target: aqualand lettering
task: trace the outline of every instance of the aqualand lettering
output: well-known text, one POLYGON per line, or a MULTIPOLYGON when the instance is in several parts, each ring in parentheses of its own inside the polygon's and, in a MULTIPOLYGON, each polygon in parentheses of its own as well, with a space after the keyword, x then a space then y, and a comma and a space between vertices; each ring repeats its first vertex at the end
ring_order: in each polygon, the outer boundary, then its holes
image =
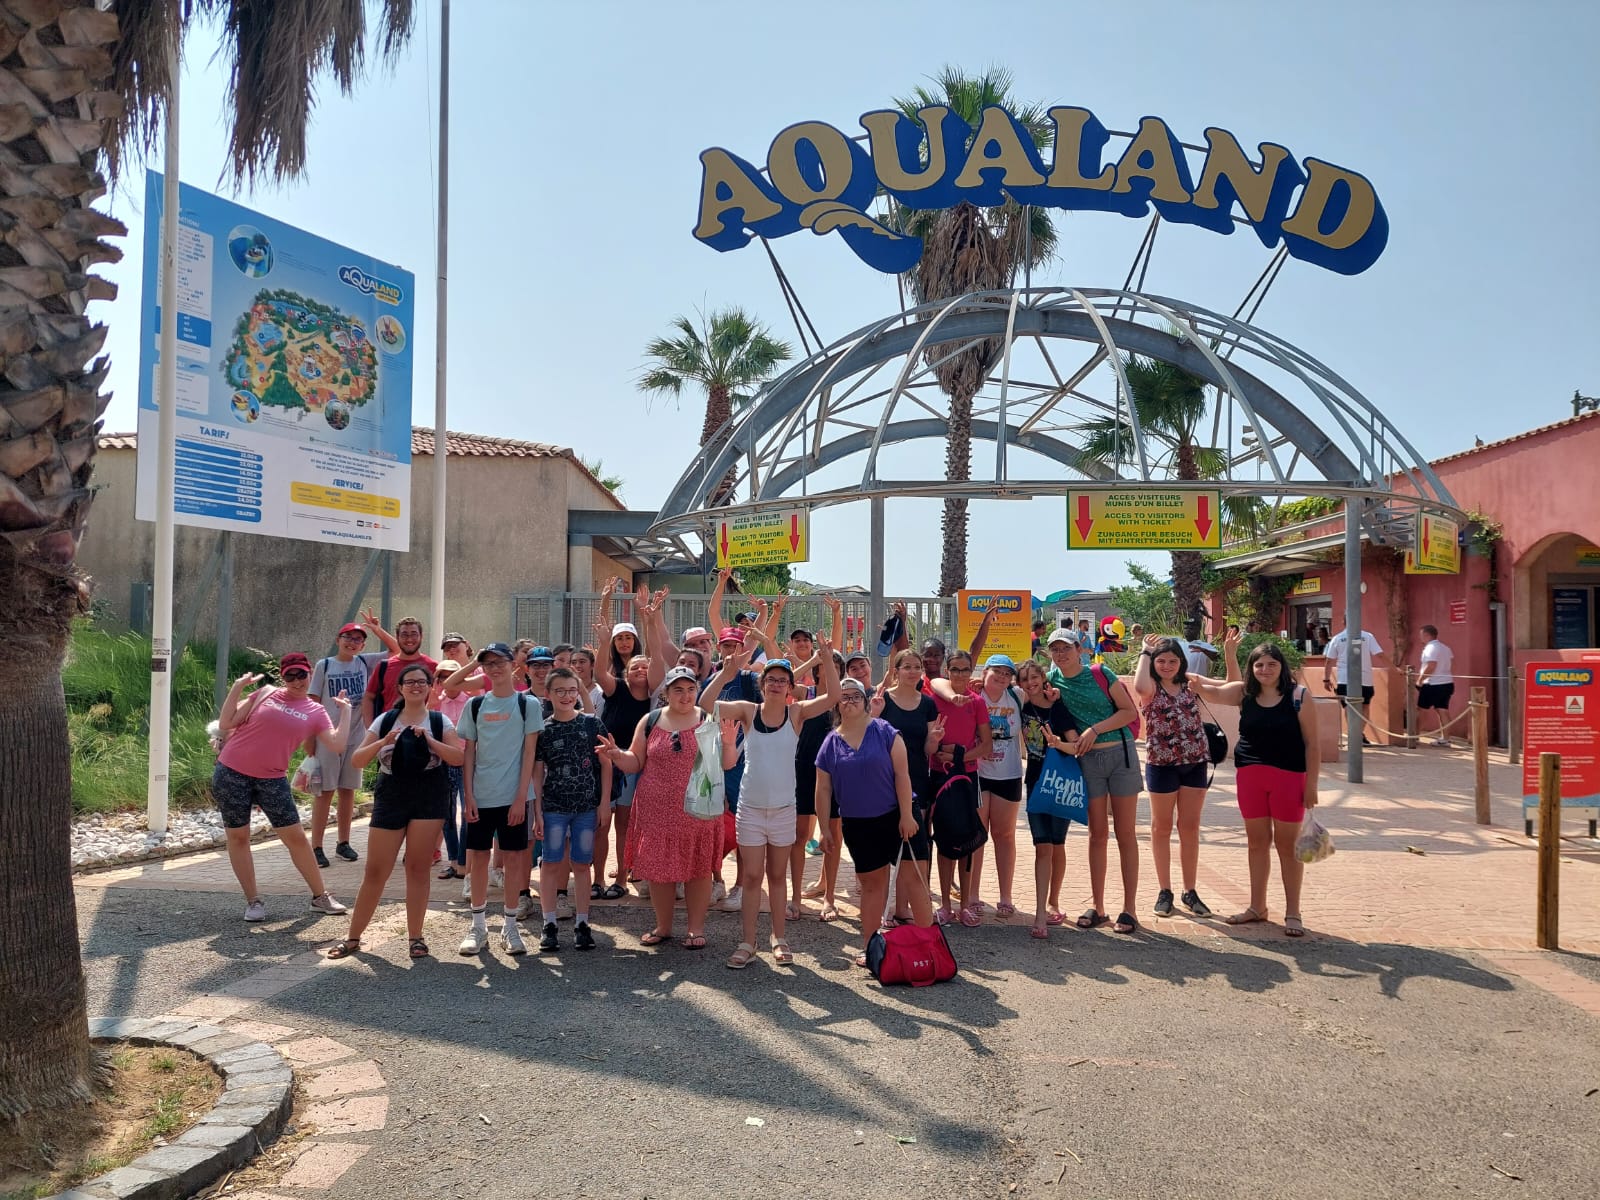
POLYGON ((1535 674, 1535 684, 1539 686, 1560 687, 1588 687, 1593 681, 1594 675, 1592 671, 1586 668, 1556 669, 1539 669, 1535 674))
POLYGON ((1057 105, 1046 110, 1053 129, 1051 162, 1045 162, 1027 130, 1002 106, 985 108, 975 130, 944 106, 928 106, 913 118, 895 109, 863 113, 866 146, 820 121, 801 122, 780 131, 768 150, 766 174, 722 147, 701 152, 703 176, 695 238, 722 252, 741 248, 755 237, 776 238, 807 228, 820 235, 836 231, 864 263, 887 274, 909 270, 921 257, 921 239, 894 230, 867 212, 881 191, 909 210, 942 210, 965 202, 991 208, 1011 199, 1023 205, 1145 216, 1152 204, 1163 219, 1231 235, 1236 204, 1265 247, 1283 242, 1291 256, 1342 274, 1357 275, 1375 262, 1387 244, 1389 219, 1366 177, 1313 157, 1298 163, 1286 147, 1262 142, 1257 167, 1231 133, 1215 127, 1205 129, 1207 148, 1196 182, 1183 147, 1162 119, 1146 116, 1115 164, 1102 162, 1110 133, 1088 109, 1057 105))

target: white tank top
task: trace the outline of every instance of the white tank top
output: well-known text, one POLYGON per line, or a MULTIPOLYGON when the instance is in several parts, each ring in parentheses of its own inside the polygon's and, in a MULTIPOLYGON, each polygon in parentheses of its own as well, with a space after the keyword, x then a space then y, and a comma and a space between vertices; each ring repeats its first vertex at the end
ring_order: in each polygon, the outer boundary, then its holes
POLYGON ((779 727, 769 729, 762 724, 759 706, 745 745, 745 770, 739 793, 739 806, 763 809, 778 809, 794 805, 796 785, 796 756, 799 736, 787 711, 779 727))

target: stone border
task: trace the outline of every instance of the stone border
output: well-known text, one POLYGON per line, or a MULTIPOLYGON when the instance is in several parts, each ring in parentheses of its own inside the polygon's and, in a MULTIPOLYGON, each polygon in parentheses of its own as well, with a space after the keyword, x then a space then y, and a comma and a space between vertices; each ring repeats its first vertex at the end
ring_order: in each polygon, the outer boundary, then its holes
MULTIPOLYGON (((219 853, 225 856, 227 851, 225 838, 206 845, 187 847, 169 844, 163 841, 148 845, 136 855, 128 858, 115 858, 83 863, 71 868, 73 877, 128 868, 156 861, 206 853, 219 853)), ((356 821, 370 817, 374 802, 370 797, 356 802, 351 820, 356 821)), ((253 831, 250 840, 252 845, 273 840, 277 832, 268 825, 253 831)), ((310 815, 302 818, 301 827, 309 833, 310 815)), ((330 828, 333 824, 333 813, 330 811, 330 828)))
POLYGON ((272 1046, 209 1024, 176 1017, 146 1019, 91 1018, 90 1035, 96 1041, 125 1041, 136 1045, 180 1047, 205 1059, 223 1076, 223 1089, 213 1109, 201 1121, 169 1144, 147 1152, 129 1164, 58 1195, 51 1200, 174 1200, 191 1194, 254 1156, 284 1128, 293 1104, 293 1071, 272 1046))

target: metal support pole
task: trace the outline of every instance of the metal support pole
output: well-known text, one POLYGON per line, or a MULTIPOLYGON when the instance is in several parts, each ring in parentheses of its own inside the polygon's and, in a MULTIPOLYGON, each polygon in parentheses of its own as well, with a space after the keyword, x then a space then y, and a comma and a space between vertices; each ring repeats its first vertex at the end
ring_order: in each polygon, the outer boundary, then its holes
POLYGON ((1405 747, 1414 750, 1418 744, 1418 714, 1416 684, 1416 669, 1409 665, 1405 668, 1406 684, 1405 723, 1405 747))
POLYGON ((1475 820, 1478 825, 1490 825, 1491 819, 1488 762, 1488 711, 1487 688, 1475 685, 1470 691, 1470 723, 1474 763, 1474 779, 1475 820))
POLYGON ((177 376, 177 243, 179 231, 179 101, 181 24, 175 2, 169 20, 170 36, 166 55, 171 88, 165 104, 164 190, 161 239, 159 368, 157 382, 156 515, 147 787, 147 823, 150 833, 165 834, 168 825, 170 743, 171 739, 172 621, 175 544, 174 513, 176 388, 177 376))
POLYGON ((231 614, 233 594, 233 551, 231 531, 221 533, 221 568, 217 605, 217 637, 215 671, 215 706, 219 712, 231 684, 229 666, 231 647, 231 614))
MULTIPOLYGON (((380 609, 380 624, 387 630, 393 630, 393 577, 394 551, 384 551, 383 555, 380 609)), ((442 631, 434 630, 434 636, 439 636, 442 631)))
POLYGON ((1510 715, 1508 745, 1508 763, 1512 765, 1521 764, 1522 757, 1522 679, 1514 674, 1510 679, 1510 715))
POLYGON ((1539 772, 1539 829, 1538 833, 1536 943, 1540 949, 1555 950, 1559 948, 1559 880, 1560 850, 1559 829, 1561 789, 1560 774, 1561 759, 1559 754, 1546 752, 1540 755, 1539 772))
POLYGON ((446 491, 447 441, 446 403, 447 397, 447 322, 448 231, 450 0, 441 0, 441 39, 439 111, 440 115, 439 138, 436 310, 436 367, 433 472, 430 619, 432 636, 441 637, 445 629, 445 576, 447 558, 446 491))
POLYGON ((1364 782, 1362 744, 1364 729, 1361 715, 1363 643, 1361 619, 1362 611, 1360 518, 1356 500, 1347 499, 1345 503, 1345 543, 1344 552, 1346 628, 1348 641, 1346 649, 1346 674, 1347 682, 1345 702, 1346 726, 1347 781, 1357 783, 1364 782))
POLYGON ((380 549, 372 549, 369 554, 363 573, 352 595, 341 624, 346 624, 355 621, 379 566, 388 552, 380 549))
POLYGON ((880 495, 869 500, 870 516, 869 550, 870 556, 869 580, 870 606, 862 629, 864 646, 870 643, 874 666, 873 678, 882 678, 884 662, 876 656, 876 641, 870 637, 869 628, 873 621, 885 619, 884 607, 885 599, 884 560, 885 534, 885 501, 880 495))

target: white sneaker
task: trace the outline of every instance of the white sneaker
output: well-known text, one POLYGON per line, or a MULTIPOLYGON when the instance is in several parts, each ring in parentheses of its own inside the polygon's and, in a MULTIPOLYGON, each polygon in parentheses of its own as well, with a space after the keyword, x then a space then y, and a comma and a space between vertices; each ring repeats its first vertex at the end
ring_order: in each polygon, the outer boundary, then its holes
POLYGON ((311 909, 327 915, 341 915, 348 912, 348 908, 335 899, 332 894, 326 892, 320 895, 312 897, 310 904, 311 909))
POLYGON ((462 940, 458 948, 460 954, 470 956, 481 954, 488 942, 487 925, 481 927, 474 925, 469 927, 469 932, 462 940))
POLYGON ((500 939, 501 946, 507 954, 515 956, 526 954, 527 949, 517 924, 513 921, 506 924, 501 932, 500 939))
POLYGON ((639 897, 647 900, 650 896, 650 885, 648 881, 644 880, 634 880, 633 885, 639 897))
POLYGON ((575 915, 575 910, 566 894, 558 894, 555 912, 558 921, 572 920, 575 915))
POLYGON ((737 912, 741 910, 742 904, 742 886, 735 885, 727 894, 720 906, 723 911, 737 912))
POLYGON ((720 880, 715 880, 713 886, 711 893, 711 903, 715 904, 720 902, 725 899, 728 893, 724 883, 720 880))
POLYGON ((463 879, 462 888, 462 899, 465 901, 471 901, 471 880, 470 875, 463 879))
POLYGON ((264 922, 268 915, 266 906, 262 898, 258 897, 249 902, 245 910, 243 919, 247 922, 254 923, 264 922))
POLYGON ((504 872, 502 868, 491 868, 489 875, 489 887, 492 889, 502 889, 504 886, 504 872))
POLYGON ((1439 747, 1450 747, 1452 743, 1448 738, 1435 738, 1432 745, 1439 747))
POLYGON ((685 897, 685 885, 681 882, 676 885, 675 892, 676 899, 682 901, 685 897))
POLYGON ((538 911, 531 895, 522 895, 519 899, 515 914, 516 921, 528 920, 533 917, 538 911))

